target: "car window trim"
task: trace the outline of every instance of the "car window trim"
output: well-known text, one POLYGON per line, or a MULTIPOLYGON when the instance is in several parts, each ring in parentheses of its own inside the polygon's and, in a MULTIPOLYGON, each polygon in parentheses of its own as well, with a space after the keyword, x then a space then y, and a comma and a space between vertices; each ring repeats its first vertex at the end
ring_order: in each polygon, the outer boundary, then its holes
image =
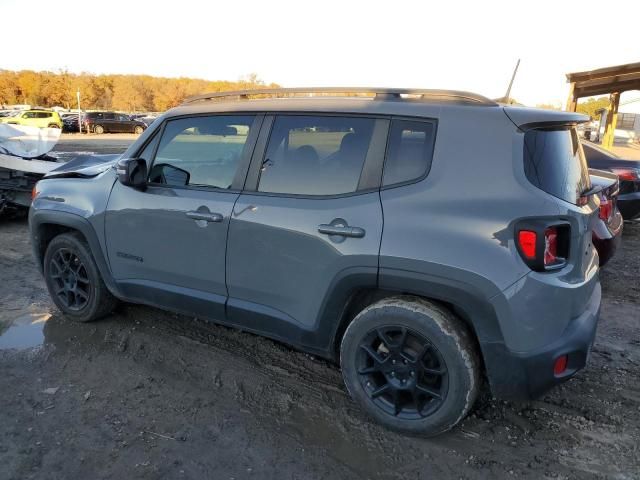
POLYGON ((243 192, 257 195, 288 198, 315 199, 328 199, 354 196, 368 193, 379 190, 382 177, 382 171, 376 172, 376 168, 381 166, 385 156, 386 140, 390 123, 387 115, 364 114, 337 112, 308 112, 304 111, 296 112, 274 112, 265 112, 265 118, 249 169, 243 192), (273 130, 275 119, 280 116, 300 116, 354 118, 361 118, 370 119, 375 122, 372 137, 358 182, 357 190, 351 192, 322 195, 315 195, 275 192, 264 192, 258 191, 260 172, 273 130), (372 145, 380 151, 372 151, 372 145), (381 141, 380 134, 385 135, 381 141), (367 177, 363 183, 363 176, 367 177))
POLYGON ((263 122, 264 114, 257 112, 229 112, 217 113, 206 113, 190 114, 169 117, 164 119, 162 123, 136 153, 136 158, 157 135, 159 135, 159 140, 153 151, 153 158, 148 166, 148 175, 150 175, 153 165, 155 162, 158 150, 168 122, 188 118, 230 116, 252 116, 254 119, 249 131, 243 150, 243 154, 238 163, 237 169, 233 179, 231 188, 227 189, 211 186, 195 186, 191 185, 183 186, 179 186, 150 182, 147 176, 147 185, 154 187, 174 189, 230 193, 240 193, 244 184, 251 159, 256 146, 256 141, 260 131, 263 122))

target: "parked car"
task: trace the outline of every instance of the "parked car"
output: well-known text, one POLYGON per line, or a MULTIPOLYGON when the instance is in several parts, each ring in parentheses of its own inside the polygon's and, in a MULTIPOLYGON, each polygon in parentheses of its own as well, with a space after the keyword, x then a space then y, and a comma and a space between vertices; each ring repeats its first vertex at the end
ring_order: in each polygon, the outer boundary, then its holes
POLYGON ((620 178, 620 190, 617 202, 618 207, 622 215, 625 220, 632 220, 640 217, 640 161, 636 160, 624 159, 593 143, 589 142, 583 142, 583 148, 588 165, 592 168, 609 171, 614 173, 620 178))
POLYGON ((84 114, 83 126, 84 130, 90 132, 98 134, 107 133, 132 133, 141 134, 147 127, 146 123, 136 120, 132 120, 128 115, 114 112, 88 112, 84 114))
POLYGON ((119 301, 143 303, 237 327, 273 338, 340 364, 346 387, 362 409, 388 428, 433 436, 454 427, 472 408, 485 377, 494 396, 503 399, 531 398, 570 378, 585 365, 595 335, 601 295, 597 255, 590 237, 600 209, 574 125, 588 118, 580 114, 500 105, 477 94, 452 91, 370 89, 288 89, 208 94, 191 99, 161 116, 114 164, 92 165, 71 161, 39 181, 30 213, 30 231, 36 259, 54 303, 69 318, 87 322, 109 314, 119 301), (341 97, 298 97, 321 91, 346 93, 341 97), (248 94, 266 97, 291 96, 295 98, 246 99, 248 94))
POLYGON ((599 220, 594 225, 592 236, 594 245, 599 255, 599 262, 600 266, 605 265, 613 256, 620 245, 623 228, 623 218, 617 206, 617 198, 619 191, 619 180, 616 174, 605 171, 593 169, 589 169, 592 186, 602 189, 597 193, 600 200, 599 213, 599 220))
POLYGON ((136 119, 146 124, 148 128, 158 117, 154 116, 142 116, 144 117, 139 117, 136 119))
POLYGON ((70 114, 63 117, 63 132, 70 133, 79 131, 80 125, 78 119, 78 114, 70 114))
POLYGON ((58 113, 54 111, 33 109, 31 110, 17 110, 4 117, 0 117, 0 123, 13 124, 27 126, 33 126, 41 128, 62 128, 62 121, 58 113))

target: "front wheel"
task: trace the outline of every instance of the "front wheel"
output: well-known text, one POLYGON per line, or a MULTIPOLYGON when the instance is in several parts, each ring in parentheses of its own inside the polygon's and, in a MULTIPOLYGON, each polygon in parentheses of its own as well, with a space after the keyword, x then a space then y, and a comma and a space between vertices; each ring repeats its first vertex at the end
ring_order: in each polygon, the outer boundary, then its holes
POLYGON ((340 357, 343 376, 347 388, 354 399, 373 418, 389 428, 408 433, 433 436, 451 429, 469 412, 477 397, 480 385, 480 361, 473 337, 466 325, 457 317, 441 305, 417 297, 399 296, 382 300, 366 308, 356 316, 345 332, 341 346, 340 357))
POLYGON ((46 285, 52 299, 58 308, 67 316, 82 322, 92 321, 108 314, 117 306, 117 300, 108 290, 102 279, 88 246, 80 236, 72 233, 65 233, 54 238, 47 247, 44 258, 44 274, 46 285))
POLYGON ((58 129, 62 128, 57 124, 51 124, 47 126, 49 127, 47 128, 53 128, 58 129))
POLYGON ((102 134, 104 133, 104 129, 103 126, 99 125, 95 125, 93 129, 94 133, 97 134, 102 134))
POLYGON ((134 133, 139 135, 143 133, 144 130, 142 126, 136 126, 134 129, 134 133))

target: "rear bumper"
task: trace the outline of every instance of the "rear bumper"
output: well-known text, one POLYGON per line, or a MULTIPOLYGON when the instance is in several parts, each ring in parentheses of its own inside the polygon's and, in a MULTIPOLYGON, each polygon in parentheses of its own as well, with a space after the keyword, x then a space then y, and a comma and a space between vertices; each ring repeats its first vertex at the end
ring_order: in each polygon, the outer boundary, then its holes
POLYGON ((585 366, 594 340, 600 311, 601 291, 600 283, 597 283, 583 313, 571 321, 561 336, 556 340, 540 349, 524 353, 511 351, 502 342, 491 343, 482 345, 486 363, 494 366, 488 373, 493 395, 501 399, 523 400, 534 398, 572 377, 576 373, 585 366), (566 370, 560 375, 554 375, 554 364, 557 358, 564 355, 569 356, 566 370), (497 369, 495 365, 501 365, 497 369))
POLYGON ((593 238, 593 243, 596 248, 598 252, 599 258, 599 264, 602 268, 615 254, 621 242, 621 235, 617 235, 615 236, 603 239, 597 238, 595 235, 593 238))
POLYGON ((624 222, 621 214, 617 208, 613 216, 608 223, 602 220, 598 220, 594 226, 592 234, 592 240, 599 256, 599 265, 603 266, 613 257, 621 242, 622 233, 624 222))
POLYGON ((622 194, 618 196, 617 204, 618 208, 622 214, 624 220, 631 220, 640 217, 640 192, 632 192, 630 193, 622 194))

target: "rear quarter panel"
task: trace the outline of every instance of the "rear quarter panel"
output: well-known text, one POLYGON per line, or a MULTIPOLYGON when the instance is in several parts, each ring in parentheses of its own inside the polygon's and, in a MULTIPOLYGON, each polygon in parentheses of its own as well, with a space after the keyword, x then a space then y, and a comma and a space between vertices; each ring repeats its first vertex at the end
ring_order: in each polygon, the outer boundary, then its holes
MULTIPOLYGON (((513 349, 527 350, 545 341, 549 334, 544 332, 546 324, 553 322, 552 335, 564 329, 573 312, 581 307, 581 298, 592 291, 586 292, 564 302, 563 318, 536 320, 539 316, 534 307, 528 316, 522 317, 523 309, 540 301, 539 290, 515 288, 507 298, 501 293, 533 273, 520 258, 514 241, 515 221, 530 217, 560 218, 570 224, 577 247, 571 265, 545 280, 563 287, 569 282, 578 284, 587 276, 593 276, 593 248, 585 233, 598 202, 581 208, 562 202, 534 187, 525 177, 522 157, 524 136, 503 112, 501 107, 463 108, 452 107, 443 111, 439 119, 432 168, 427 178, 413 185, 382 189, 381 194, 384 219, 384 226, 380 255, 380 284, 383 289, 394 271, 415 272, 433 279, 454 280, 460 288, 472 292, 482 301, 493 305, 504 341, 513 349), (519 295, 517 303, 511 303, 510 298, 519 295), (535 334, 528 338, 523 332, 535 334)), ((480 341, 503 341, 499 336, 477 330, 480 341)), ((551 287, 550 291, 559 294, 563 290, 551 287)))

